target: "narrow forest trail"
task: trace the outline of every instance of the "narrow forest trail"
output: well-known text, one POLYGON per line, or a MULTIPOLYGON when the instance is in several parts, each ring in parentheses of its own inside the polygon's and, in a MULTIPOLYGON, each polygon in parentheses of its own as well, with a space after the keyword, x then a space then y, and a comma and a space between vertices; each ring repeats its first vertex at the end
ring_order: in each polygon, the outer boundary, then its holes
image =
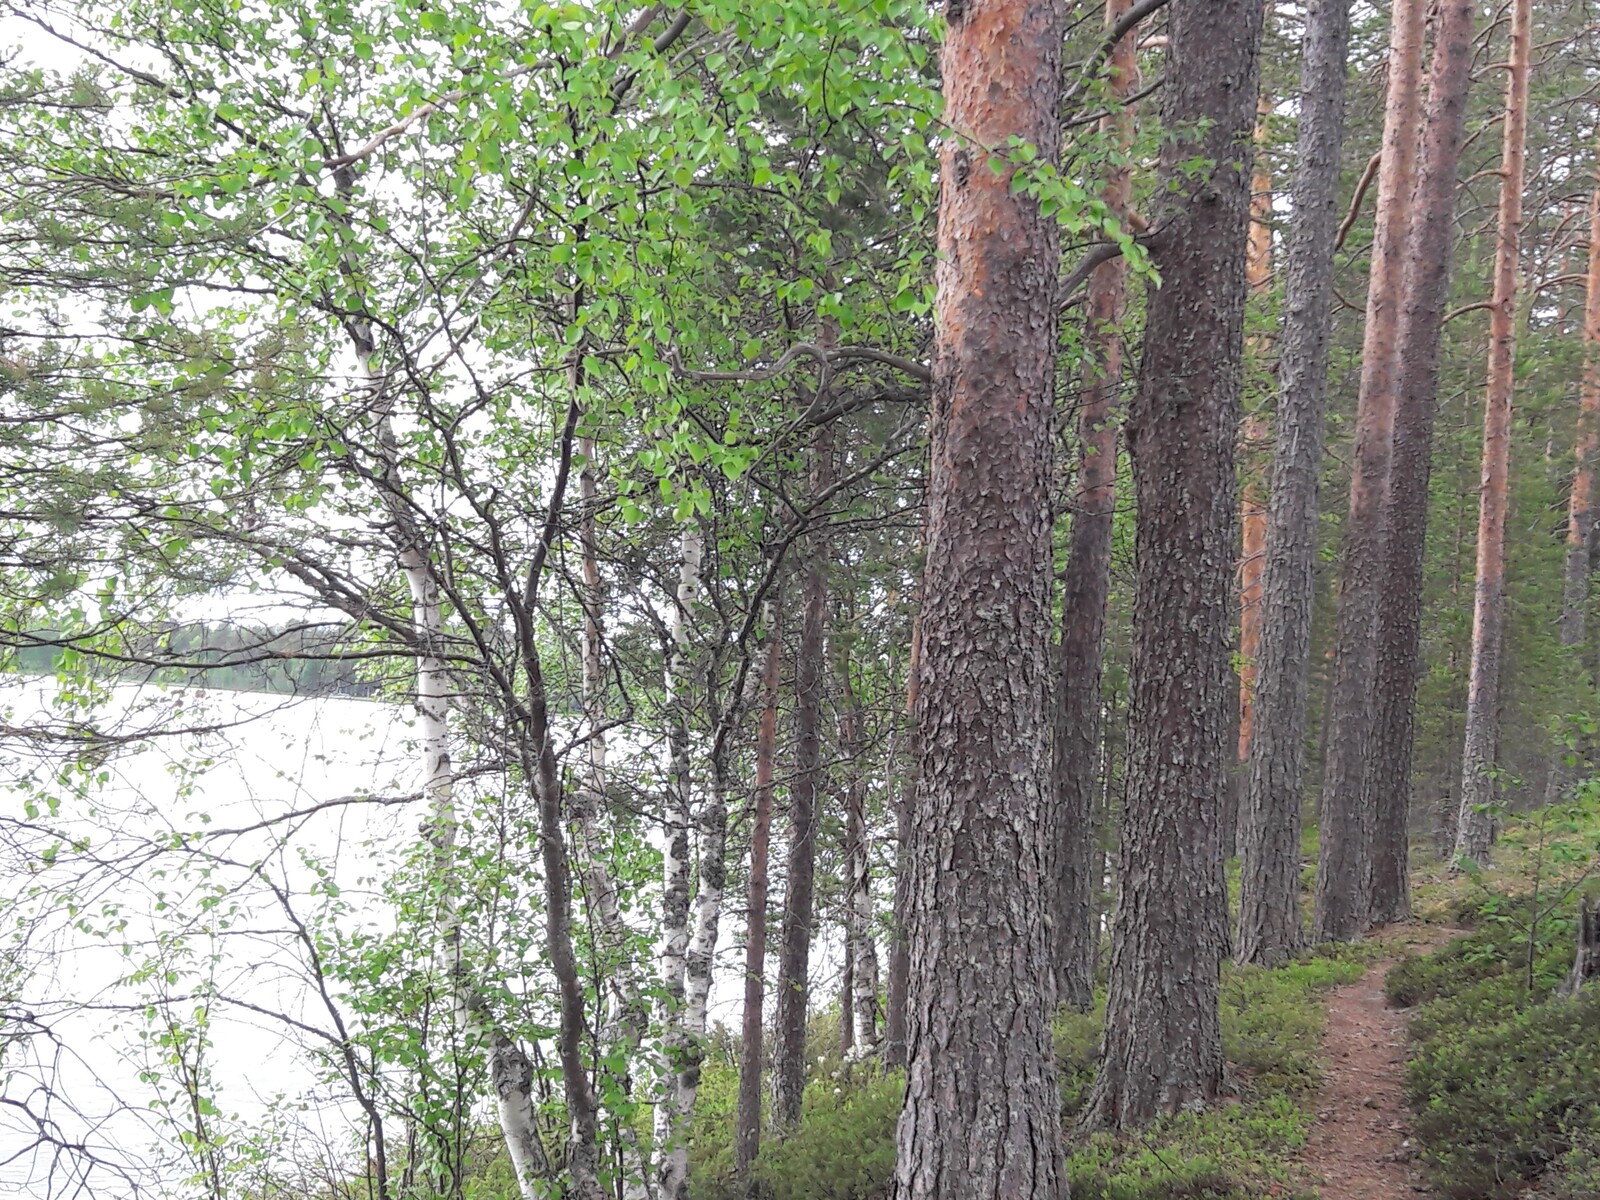
POLYGON ((1424 950, 1438 947, 1459 931, 1446 928, 1410 924, 1393 926, 1375 936, 1390 950, 1359 979, 1331 991, 1321 1046, 1325 1080, 1316 1101, 1316 1119, 1309 1134, 1304 1162, 1320 1180, 1323 1200, 1408 1200, 1422 1191, 1409 1134, 1409 1116, 1404 1097, 1408 1012, 1388 1007, 1383 983, 1403 948, 1424 950))

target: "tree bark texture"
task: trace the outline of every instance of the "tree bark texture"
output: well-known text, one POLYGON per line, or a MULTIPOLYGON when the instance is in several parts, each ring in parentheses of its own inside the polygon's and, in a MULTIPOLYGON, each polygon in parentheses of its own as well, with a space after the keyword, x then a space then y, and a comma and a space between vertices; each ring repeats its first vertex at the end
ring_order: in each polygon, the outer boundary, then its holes
POLYGON ((1127 789, 1103 1053, 1084 1121, 1091 1127, 1125 1128, 1215 1100, 1223 1079, 1217 984, 1228 937, 1221 814, 1234 756, 1227 736, 1234 693, 1230 643, 1236 501, 1235 444, 1240 413, 1251 159, 1263 11, 1259 0, 1217 0, 1211 4, 1179 3, 1170 14, 1163 118, 1168 130, 1183 131, 1163 147, 1151 255, 1163 281, 1149 298, 1146 336, 1129 431, 1137 507, 1135 620, 1127 789), (1199 176, 1184 169, 1196 156, 1213 164, 1199 176))
POLYGON ((1505 528, 1509 505, 1509 473, 1516 339, 1517 276, 1522 217, 1528 99, 1532 0, 1513 0, 1501 170, 1501 184, 1490 329, 1488 384, 1484 420, 1473 637, 1463 758, 1461 804, 1454 857, 1486 863, 1492 845, 1493 821, 1490 810, 1495 790, 1493 772, 1497 752, 1499 678, 1503 646, 1505 573, 1505 528))
POLYGON ((669 641, 664 684, 669 756, 664 827, 663 882, 663 927, 660 953, 661 995, 659 1006, 662 1051, 658 1065, 658 1094, 655 1115, 655 1140, 658 1180, 667 1196, 672 1197, 675 1146, 687 1135, 686 1115, 679 1106, 679 1066, 690 1052, 688 1028, 688 960, 690 943, 692 786, 690 762, 690 715, 693 702, 687 687, 693 653, 693 628, 700 589, 704 550, 703 535, 692 517, 680 530, 679 576, 668 624, 669 641))
MULTIPOLYGON (((1587 612, 1590 596, 1591 558, 1594 530, 1595 459, 1600 443, 1600 185, 1591 195, 1586 300, 1583 331, 1584 361, 1574 448, 1574 473, 1568 504, 1568 521, 1560 638, 1574 670, 1581 671, 1581 655, 1587 640, 1587 612)), ((1558 746, 1547 787, 1547 803, 1562 801, 1574 782, 1576 771, 1567 760, 1568 748, 1558 746)))
POLYGON ((770 835, 773 801, 782 646, 780 611, 775 604, 763 669, 762 706, 755 750, 755 786, 750 855, 744 999, 735 1137, 736 1174, 746 1180, 759 1152, 761 1125, 761 1090, 764 1049, 764 1019, 766 936, 770 835))
POLYGON ((916 721, 919 768, 907 907, 910 978, 907 1080, 897 1135, 895 1200, 1058 1200, 1066 1193, 1051 1022, 1055 996, 1048 907, 1051 846, 1048 779, 1051 581, 1051 422, 1059 251, 1057 225, 1027 193, 1012 190, 1014 169, 1003 156, 1012 137, 1031 143, 1046 164, 1058 161, 1065 6, 1016 0, 953 0, 941 58, 947 132, 942 142, 927 538, 916 721))
POLYGON ((1409 817, 1414 736, 1415 697, 1418 681, 1424 557, 1442 326, 1448 300, 1457 177, 1465 133, 1466 101, 1471 82, 1473 6, 1464 0, 1450 0, 1441 8, 1430 71, 1428 101, 1407 251, 1401 322, 1402 368, 1385 537, 1386 602, 1379 609, 1378 712, 1366 788, 1371 804, 1369 922, 1399 920, 1409 913, 1409 817))
MULTIPOLYGON (((1121 327, 1127 268, 1120 255, 1096 267, 1087 284, 1086 357, 1078 425, 1082 456, 1072 517, 1063 597, 1054 755, 1057 851, 1054 951, 1061 1000, 1080 1012, 1091 1008, 1098 944, 1093 863, 1097 841, 1094 816, 1098 782, 1102 667, 1116 496, 1118 398, 1122 384, 1123 349, 1121 327)), ((1113 98, 1126 99, 1137 87, 1137 31, 1120 39, 1108 60, 1113 98)), ((1127 215, 1131 202, 1131 169, 1123 164, 1110 171, 1101 195, 1114 214, 1127 215)), ((1105 121, 1125 147, 1131 139, 1132 111, 1123 103, 1105 121)), ((1131 0, 1106 0, 1106 23, 1113 26, 1131 7, 1131 0)))
POLYGON ((1254 700, 1256 728, 1249 745, 1239 827, 1241 866, 1240 920, 1234 951, 1237 962, 1267 965, 1282 963, 1301 946, 1300 841, 1318 521, 1318 487, 1322 458, 1335 240, 1339 221, 1338 191, 1350 32, 1349 0, 1310 0, 1305 17, 1296 173, 1292 187, 1294 208, 1289 237, 1270 507, 1262 573, 1262 634, 1254 700))
POLYGON ((1370 877, 1367 778, 1376 712, 1373 684, 1377 666, 1378 623, 1384 590, 1383 528, 1401 361, 1398 336, 1410 202, 1418 150, 1422 59, 1426 0, 1395 0, 1393 5, 1384 132, 1366 314, 1352 477, 1344 538, 1334 676, 1320 812, 1319 858, 1313 927, 1315 941, 1346 941, 1359 937, 1367 927, 1370 877))
POLYGON ((916 807, 916 741, 914 727, 920 659, 921 637, 920 594, 917 615, 913 617, 907 676, 906 727, 897 752, 903 776, 896 800, 896 862, 892 920, 893 936, 889 951, 884 1040, 884 1062, 889 1069, 906 1066, 910 962, 909 943, 907 939, 909 894, 910 850, 916 807))
POLYGON ((1437 401, 1440 334, 1450 293, 1450 265, 1457 177, 1466 126, 1466 104, 1472 66, 1472 4, 1454 0, 1443 8, 1434 48, 1405 269, 1404 304, 1400 317, 1402 368, 1384 541, 1386 601, 1378 611, 1378 714, 1366 790, 1372 799, 1370 923, 1400 920, 1410 911, 1410 837, 1411 771, 1422 624, 1422 555, 1427 543, 1427 497, 1434 444, 1434 408, 1437 401))
MULTIPOLYGON (((809 955, 814 923, 814 880, 817 838, 817 799, 823 772, 820 740, 825 670, 829 540, 820 526, 809 533, 804 591, 801 636, 795 670, 796 712, 796 752, 794 781, 790 790, 790 824, 786 866, 787 884, 783 914, 777 988, 773 1083, 772 1125, 780 1134, 792 1131, 800 1121, 805 1079, 806 1030, 809 996, 809 955)), ((831 425, 823 424, 814 435, 811 453, 811 494, 820 496, 833 482, 834 437, 831 425)))
MULTIPOLYGON (((1257 685, 1263 621, 1263 582, 1268 505, 1259 471, 1259 459, 1269 444, 1270 432, 1265 414, 1258 409, 1246 413, 1240 431, 1243 484, 1240 503, 1241 552, 1239 562, 1239 670, 1237 759, 1246 763, 1254 731, 1254 697, 1257 685)), ((1251 213, 1246 262, 1247 289, 1254 296, 1270 289, 1273 270, 1272 236, 1273 180, 1266 152, 1272 108, 1271 98, 1264 93, 1258 99, 1254 140, 1256 148, 1251 180, 1251 213)), ((1258 337, 1249 346, 1253 357, 1264 356, 1269 348, 1258 337)))
POLYGON ((864 714, 851 681, 849 657, 840 638, 834 664, 840 702, 838 718, 840 749, 848 774, 845 789, 845 884, 844 927, 847 956, 841 1011, 841 1030, 850 1029, 850 1037, 841 1039, 848 1058, 872 1055, 878 1049, 879 987, 878 956, 873 931, 873 915, 867 813, 867 784, 863 729, 864 714))

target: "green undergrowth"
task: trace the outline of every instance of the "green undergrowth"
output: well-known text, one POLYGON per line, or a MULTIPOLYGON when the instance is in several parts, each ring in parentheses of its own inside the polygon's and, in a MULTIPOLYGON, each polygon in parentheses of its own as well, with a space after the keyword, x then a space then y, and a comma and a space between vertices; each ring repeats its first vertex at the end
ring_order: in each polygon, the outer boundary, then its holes
POLYGON ((1407 1081, 1413 1124, 1433 1193, 1442 1200, 1575 1200, 1600 1196, 1600 988, 1592 987, 1574 998, 1558 992, 1572 961, 1577 897, 1596 889, 1588 873, 1600 819, 1591 798, 1507 823, 1492 871, 1464 873, 1437 888, 1432 901, 1449 906, 1443 914, 1473 930, 1430 956, 1407 956, 1390 971, 1385 987, 1392 1004, 1416 1006, 1409 1025, 1415 1044, 1407 1081))
MULTIPOLYGON (((1374 950, 1360 946, 1312 955, 1280 969, 1229 968, 1222 991, 1223 1033, 1231 1097, 1208 1111, 1169 1118, 1132 1137, 1079 1136, 1071 1132, 1092 1081, 1104 1010, 1060 1016, 1055 1029, 1068 1153, 1067 1168, 1074 1200, 1251 1200, 1258 1197, 1313 1198, 1297 1162, 1314 1115, 1306 1101, 1320 1081, 1315 1052, 1323 1020, 1323 991, 1359 977, 1374 950)), ((894 1159, 894 1132, 902 1094, 901 1079, 861 1065, 847 1071, 835 1056, 822 1056, 808 1085, 802 1126, 784 1141, 765 1141, 756 1177, 756 1193, 768 1200, 878 1200, 889 1195, 894 1159)), ((706 1065, 690 1161, 696 1196, 710 1200, 743 1200, 732 1178, 732 1125, 738 1083, 731 1045, 706 1065)), ((833 1026, 830 1020, 813 1028, 813 1045, 833 1026)))

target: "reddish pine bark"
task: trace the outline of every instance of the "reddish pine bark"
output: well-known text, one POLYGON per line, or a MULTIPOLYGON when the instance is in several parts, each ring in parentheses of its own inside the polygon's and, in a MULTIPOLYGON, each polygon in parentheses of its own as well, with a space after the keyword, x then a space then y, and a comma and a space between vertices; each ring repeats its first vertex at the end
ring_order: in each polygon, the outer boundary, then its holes
MULTIPOLYGON (((1254 729, 1254 700, 1262 633, 1263 576, 1268 512, 1258 460, 1269 439, 1269 426, 1261 410, 1247 412, 1241 427, 1241 451, 1244 458, 1244 479, 1240 507, 1241 546, 1240 567, 1239 719, 1237 751, 1239 762, 1247 762, 1254 729)), ((1264 94, 1259 98, 1254 139, 1257 150, 1252 174, 1251 216, 1246 265, 1247 284, 1252 294, 1264 292, 1272 282, 1272 228, 1273 179, 1264 148, 1269 132, 1268 122, 1272 109, 1271 98, 1264 94)), ((1252 339, 1251 350, 1258 355, 1268 350, 1261 339, 1252 339)))
POLYGON ((1473 635, 1461 792, 1455 858, 1487 862, 1492 842, 1493 771, 1498 737, 1498 685, 1503 644, 1505 528, 1509 504, 1509 469, 1515 357, 1515 314, 1525 166, 1532 0, 1513 0, 1493 296, 1490 312, 1490 346, 1484 423, 1473 635))
POLYGON ((897 1128, 896 1200, 1058 1200, 1065 1188, 1051 1019, 1055 996, 1046 890, 1051 865, 1046 717, 1051 583, 1050 434, 1056 332, 1057 226, 1025 191, 1013 190, 1014 167, 987 151, 1021 138, 1048 164, 1058 161, 1064 6, 1018 0, 952 0, 941 58, 944 95, 927 532, 916 723, 919 752, 906 914, 910 962, 908 1061, 904 1103, 897 1128))
POLYGON ((1384 136, 1369 284, 1352 477, 1346 523, 1331 711, 1327 714, 1327 746, 1320 814, 1319 860, 1313 926, 1314 941, 1353 940, 1366 930, 1370 891, 1370 826, 1366 782, 1375 715, 1373 679, 1377 666, 1377 627, 1383 592, 1383 527, 1401 360, 1398 333, 1409 211, 1419 140, 1422 52, 1427 0, 1393 0, 1384 136))
POLYGON ((1466 101, 1471 82, 1473 6, 1469 0, 1450 0, 1441 7, 1430 73, 1427 111, 1408 242, 1401 319, 1402 371, 1385 531, 1385 602, 1380 608, 1377 692, 1378 713, 1366 787, 1372 800, 1369 921, 1397 920, 1409 911, 1408 843, 1415 694, 1420 667, 1419 646, 1433 423, 1438 381, 1442 323, 1448 298, 1457 174, 1464 140, 1466 101))
MULTIPOLYGON (((1583 331, 1584 364, 1574 449, 1574 473, 1568 507, 1568 525, 1560 638, 1575 667, 1587 638, 1587 611, 1590 589, 1590 562, 1595 520, 1593 511, 1596 451, 1600 446, 1600 186, 1591 195, 1586 300, 1583 331)), ((1547 802, 1554 803, 1562 799, 1574 781, 1575 771, 1567 759, 1568 749, 1561 747, 1552 763, 1547 790, 1547 802)))

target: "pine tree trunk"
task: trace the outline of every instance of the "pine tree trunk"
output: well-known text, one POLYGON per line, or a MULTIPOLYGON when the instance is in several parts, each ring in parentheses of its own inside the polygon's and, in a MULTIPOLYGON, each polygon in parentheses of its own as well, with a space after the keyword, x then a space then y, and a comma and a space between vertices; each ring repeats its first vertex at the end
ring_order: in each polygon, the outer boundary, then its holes
POLYGON ((1490 809, 1495 791, 1493 774, 1498 736, 1499 677, 1503 646, 1505 571, 1505 527, 1509 504, 1509 466, 1514 382, 1517 281, 1522 214, 1528 98, 1532 0, 1513 0, 1501 171, 1501 185, 1490 332, 1488 391, 1485 407, 1473 634, 1462 780, 1462 793, 1455 857, 1485 864, 1490 853, 1493 825, 1490 809))
MULTIPOLYGON (((1243 484, 1240 503, 1241 552, 1239 562, 1239 670, 1237 759, 1246 763, 1254 733, 1254 697, 1257 684, 1263 621, 1263 582, 1268 515, 1267 498, 1263 493, 1258 461, 1271 435, 1264 412, 1255 409, 1245 415, 1240 432, 1243 484)), ((1273 265, 1272 257, 1273 179, 1265 150, 1272 107, 1271 98, 1263 92, 1258 101, 1254 138, 1255 152, 1251 186, 1251 217, 1246 264, 1247 287, 1251 296, 1265 293, 1271 286, 1273 265)), ((1260 338, 1253 338, 1249 347, 1252 358, 1266 355, 1269 348, 1260 338)))
MULTIPOLYGON (((796 772, 790 791, 790 827, 777 988, 773 1081, 772 1126, 780 1135, 792 1131, 800 1121, 805 1080, 806 1026, 809 997, 809 955, 814 923, 814 882, 817 836, 816 799, 822 780, 821 727, 828 591, 829 540, 820 526, 809 533, 800 643, 796 663, 796 772)), ((834 441, 831 425, 820 425, 812 442, 811 493, 819 496, 832 484, 834 441)))
POLYGON ((913 617, 907 675, 906 729, 895 757, 901 765, 902 780, 896 799, 896 858, 893 900, 893 939, 890 947, 886 996, 884 1060, 887 1068, 900 1068, 906 1065, 910 960, 907 934, 909 919, 909 857, 916 803, 916 737, 912 722, 916 711, 917 683, 920 670, 921 624, 919 595, 919 614, 913 617))
POLYGON ((942 145, 927 534, 916 723, 919 767, 906 909, 911 983, 905 1099, 897 1130, 896 1200, 1058 1200, 1066 1190, 1051 1022, 1055 993, 1048 911, 1051 836, 1046 696, 1053 681, 1048 633, 1051 609, 1051 422, 1059 249, 1056 223, 1027 192, 1012 189, 1014 168, 984 151, 1020 137, 1048 164, 1058 161, 1064 6, 1015 0, 957 0, 946 9, 948 28, 941 55, 947 134, 942 145))
POLYGON ((755 750, 755 787, 750 856, 744 1000, 735 1138, 736 1176, 746 1180, 759 1152, 761 1124, 761 1089, 764 1048, 764 1018, 766 938, 770 836, 776 752, 778 699, 782 656, 781 616, 775 603, 768 635, 769 639, 763 671, 763 702, 755 750))
POLYGON ((1383 528, 1401 361, 1398 336, 1410 202, 1419 140, 1421 70, 1426 0, 1393 0, 1384 136, 1366 314, 1354 460, 1344 540, 1334 675, 1320 811, 1319 856, 1312 936, 1317 941, 1348 941, 1367 929, 1370 898, 1370 828, 1367 783, 1376 712, 1372 683, 1377 667, 1377 624, 1385 590, 1383 528))
POLYGON ((843 1048, 847 1058, 875 1054, 879 1043, 878 956, 873 934, 873 912, 866 803, 867 791, 862 725, 865 717, 849 675, 850 664, 842 639, 835 656, 834 668, 840 699, 839 725, 840 755, 846 765, 845 810, 845 888, 844 921, 846 960, 840 1017, 843 1048), (842 1037, 845 1029, 851 1030, 848 1038, 842 1037))
MULTIPOLYGON (((1593 511, 1596 451, 1600 446, 1600 186, 1591 196, 1586 300, 1583 333, 1584 363, 1574 450, 1574 474, 1568 505, 1568 524, 1560 639, 1574 669, 1581 669, 1581 655, 1587 641, 1587 614, 1590 592, 1590 560, 1595 520, 1593 511)), ((1561 801, 1573 784, 1576 774, 1565 747, 1560 747, 1552 764, 1546 798, 1548 804, 1561 801)))
POLYGON ((1262 637, 1254 703, 1257 728, 1250 741, 1240 822, 1241 888, 1239 929, 1234 951, 1238 962, 1272 966, 1287 959, 1301 945, 1300 888, 1300 841, 1318 521, 1318 489, 1322 456, 1335 240, 1339 218, 1338 191, 1350 32, 1349 0, 1313 0, 1306 11, 1293 217, 1289 241, 1270 511, 1262 575, 1262 637))
POLYGON ((1236 533, 1235 443, 1240 413, 1251 143, 1263 12, 1259 0, 1217 0, 1171 8, 1163 118, 1176 136, 1163 147, 1151 255, 1163 282, 1150 296, 1139 383, 1128 427, 1137 505, 1137 573, 1127 789, 1103 1053, 1084 1121, 1091 1127, 1127 1129, 1169 1112, 1212 1103, 1223 1083, 1218 987, 1228 934, 1220 816, 1234 756, 1227 735, 1234 692, 1230 656, 1232 564, 1236 533), (1198 177, 1187 166, 1198 157, 1214 164, 1198 177))
MULTIPOLYGON (((1093 1004, 1093 978, 1098 939, 1094 924, 1094 899, 1098 886, 1091 867, 1097 840, 1094 812, 1098 783, 1102 664, 1116 494, 1118 395, 1121 389, 1123 348, 1120 328, 1125 290, 1126 266, 1120 256, 1098 266, 1089 278, 1087 297, 1087 350, 1078 426, 1082 452, 1063 592, 1055 739, 1056 828, 1058 853, 1054 954, 1060 999, 1078 1011, 1087 1011, 1093 1004)), ((1120 39, 1109 60, 1112 97, 1123 100, 1137 88, 1137 30, 1120 39)), ((1121 164, 1112 171, 1101 192, 1111 211, 1126 215, 1131 204, 1131 169, 1121 164)), ((1105 120, 1125 147, 1131 139, 1132 116, 1124 104, 1105 120)), ((1106 19, 1111 26, 1131 7, 1131 0, 1107 0, 1106 19)))
POLYGON ((1424 558, 1442 324, 1448 299, 1457 175, 1464 138, 1466 101, 1470 84, 1473 7, 1467 0, 1452 0, 1442 8, 1430 71, 1428 103, 1407 248, 1401 324, 1402 368, 1385 538, 1386 601, 1379 610, 1378 713, 1368 778, 1373 814, 1369 921, 1400 920, 1409 913, 1409 817, 1414 739, 1415 694, 1418 682, 1424 558))

